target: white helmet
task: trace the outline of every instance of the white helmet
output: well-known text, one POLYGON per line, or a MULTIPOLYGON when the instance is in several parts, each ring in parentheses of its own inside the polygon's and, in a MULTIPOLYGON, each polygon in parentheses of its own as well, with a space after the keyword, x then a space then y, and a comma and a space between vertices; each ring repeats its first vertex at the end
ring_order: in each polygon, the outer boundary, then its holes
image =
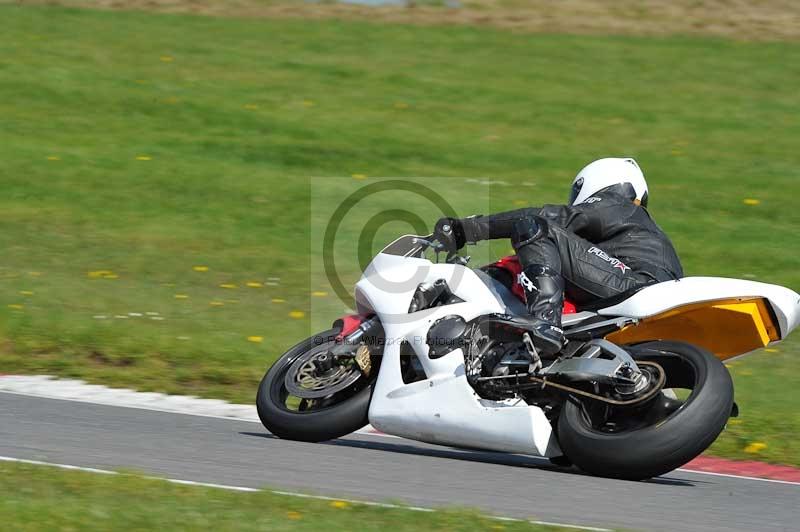
POLYGON ((640 200, 643 206, 647 206, 648 196, 648 187, 644 176, 639 166, 633 158, 604 158, 592 162, 583 168, 577 175, 573 181, 569 204, 574 205, 583 203, 594 194, 610 186, 627 183, 632 185, 636 193, 636 199, 640 200))

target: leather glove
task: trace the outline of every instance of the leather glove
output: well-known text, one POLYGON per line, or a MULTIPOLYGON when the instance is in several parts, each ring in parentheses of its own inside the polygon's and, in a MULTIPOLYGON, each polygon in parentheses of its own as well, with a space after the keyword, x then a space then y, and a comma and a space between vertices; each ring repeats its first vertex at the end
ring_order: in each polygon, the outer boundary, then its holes
POLYGON ((441 218, 436 224, 434 231, 434 239, 444 245, 446 250, 450 253, 454 253, 463 248, 466 243, 466 239, 462 221, 454 218, 441 218))

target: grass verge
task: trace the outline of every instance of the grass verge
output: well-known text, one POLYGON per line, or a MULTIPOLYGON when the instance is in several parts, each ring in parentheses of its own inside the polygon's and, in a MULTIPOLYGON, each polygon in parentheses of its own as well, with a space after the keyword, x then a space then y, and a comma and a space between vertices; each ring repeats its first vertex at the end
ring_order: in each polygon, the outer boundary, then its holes
POLYGON ((109 530, 197 530, 201 529, 253 531, 274 530, 308 531, 323 530, 394 530, 407 531, 452 530, 467 532, 491 530, 544 532, 569 529, 512 521, 499 521, 473 511, 455 509, 432 512, 370 506, 335 500, 331 501, 278 495, 267 491, 251 492, 235 492, 222 489, 176 484, 131 474, 107 475, 76 471, 65 471, 47 467, 16 463, 0 462, 0 517, 5 529, 28 532, 58 530, 104 531, 109 530))
MULTIPOLYGON (((461 215, 563 201, 574 172, 592 158, 613 154, 632 154, 642 163, 652 184, 652 213, 673 238, 689 274, 753 278, 799 288, 796 254, 800 213, 794 204, 800 165, 796 86, 800 75, 800 44, 746 43, 704 38, 654 38, 513 34, 489 29, 377 25, 361 22, 229 19, 2 5, 0 13, 8 28, 0 38, 0 156, 3 188, 0 223, 0 371, 81 377, 106 384, 251 402, 263 369, 289 345, 324 327, 344 310, 322 278, 312 275, 319 256, 308 243, 312 230, 313 176, 339 176, 343 187, 382 176, 441 176, 461 181, 444 191, 461 215)), ((789 340, 775 353, 760 353, 735 365, 738 398, 744 415, 715 445, 714 452, 800 465, 799 415, 792 406, 799 384, 798 340, 789 340)), ((346 283, 357 279, 359 266, 352 260, 341 271, 346 283)))

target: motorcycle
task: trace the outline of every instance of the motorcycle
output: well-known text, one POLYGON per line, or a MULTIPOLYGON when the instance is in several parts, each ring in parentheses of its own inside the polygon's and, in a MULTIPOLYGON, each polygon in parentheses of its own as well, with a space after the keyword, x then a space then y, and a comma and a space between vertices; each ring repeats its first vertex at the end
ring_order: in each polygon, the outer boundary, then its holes
MULTIPOLYGON (((280 438, 316 442, 338 438, 370 424, 383 433, 435 444, 538 456, 600 476, 634 480, 651 478, 680 467, 708 448, 723 430, 729 418, 738 415, 732 380, 723 362, 784 339, 800 322, 800 295, 787 288, 753 281, 710 277, 691 277, 650 285, 630 294, 579 308, 566 302, 562 322, 567 342, 563 351, 548 357, 538 353, 520 317, 527 315, 518 283, 508 286, 480 269, 468 268, 469 257, 449 253, 445 261, 438 261, 444 246, 430 236, 404 235, 376 254, 355 287, 356 314, 337 319, 331 328, 292 347, 269 368, 258 389, 257 408, 263 426, 280 438)), ((496 263, 513 274, 520 271, 515 256, 496 263)))

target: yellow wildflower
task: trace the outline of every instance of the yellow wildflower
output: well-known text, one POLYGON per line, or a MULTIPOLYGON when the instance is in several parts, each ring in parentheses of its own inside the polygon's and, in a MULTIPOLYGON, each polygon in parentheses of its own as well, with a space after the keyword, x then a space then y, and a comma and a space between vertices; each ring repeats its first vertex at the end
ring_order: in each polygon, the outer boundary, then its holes
POLYGON ((176 299, 187 299, 190 297, 186 294, 175 294, 174 297, 176 299))
POLYGON ((288 316, 291 318, 296 319, 302 319, 305 315, 306 314, 302 311, 298 310, 294 310, 289 312, 288 316))
POLYGON ((263 341, 263 337, 261 336, 248 336, 247 339, 249 342, 260 343, 263 341))
POLYGON ((20 310, 24 309, 24 305, 20 304, 7 304, 8 308, 16 310, 20 310))
POLYGON ((233 289, 237 288, 237 285, 232 283, 224 283, 219 285, 222 288, 229 289, 233 289))
POLYGON ((224 306, 224 302, 220 301, 212 301, 208 304, 211 306, 224 306))
POLYGON ((314 297, 325 297, 329 294, 327 292, 323 291, 314 291, 310 294, 314 297))
POLYGON ((760 200, 753 198, 747 198, 743 200, 744 205, 754 206, 758 205, 762 202, 760 200))
POLYGON ((175 59, 171 56, 161 56, 160 59, 163 62, 171 62, 175 59))
POLYGON ((90 278, 101 278, 107 275, 113 275, 114 273, 113 271, 107 270, 98 270, 96 271, 91 271, 87 272, 87 276, 90 278))
POLYGON ((136 160, 143 161, 148 161, 152 160, 152 157, 145 155, 140 155, 136 157, 136 160))
POLYGON ((60 157, 58 156, 49 156, 48 155, 47 160, 54 161, 59 161, 60 159, 60 157))
POLYGON ((192 269, 197 272, 206 272, 210 269, 206 266, 202 265, 197 265, 192 267, 192 269))
POLYGON ((302 518, 302 514, 300 512, 294 511, 288 511, 287 514, 287 518, 291 520, 299 520, 302 518))
POLYGON ((763 450, 767 448, 767 444, 760 442, 753 442, 749 444, 744 448, 745 452, 753 454, 758 453, 763 450))
POLYGON ((364 174, 360 174, 356 173, 357 174, 352 174, 352 178, 358 180, 363 180, 367 178, 368 177, 364 174))
POLYGON ((340 509, 344 509, 349 507, 349 505, 346 501, 335 500, 330 503, 330 506, 334 508, 340 509))
POLYGON ((246 283, 246 286, 253 288, 258 288, 262 287, 262 283, 254 281, 251 281, 246 283))
POLYGON ((273 303, 277 304, 281 304, 286 302, 286 300, 281 298, 274 298, 270 301, 273 303))

